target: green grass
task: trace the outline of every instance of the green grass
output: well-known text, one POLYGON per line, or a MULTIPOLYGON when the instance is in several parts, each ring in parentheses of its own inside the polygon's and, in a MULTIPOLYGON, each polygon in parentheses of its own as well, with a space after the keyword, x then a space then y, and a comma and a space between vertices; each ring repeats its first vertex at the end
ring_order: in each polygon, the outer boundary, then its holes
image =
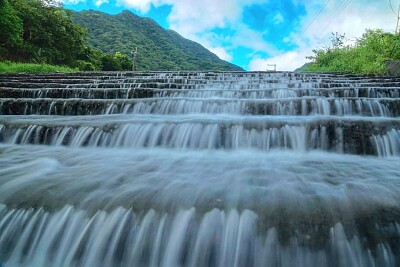
POLYGON ((20 63, 5 61, 7 62, 0 62, 0 72, 7 73, 39 73, 60 72, 75 72, 79 70, 63 66, 59 66, 44 64, 24 63, 20 63))
POLYGON ((357 74, 380 75, 386 75, 388 72, 386 61, 400 60, 400 34, 395 34, 384 32, 378 29, 379 30, 367 30, 359 40, 358 38, 356 45, 351 47, 342 45, 342 41, 343 36, 338 37, 334 35, 332 46, 324 49, 314 50, 313 51, 315 55, 307 58, 314 60, 301 70, 305 72, 331 72, 357 74))
POLYGON ((309 72, 331 72, 355 74, 382 75, 387 74, 387 69, 385 63, 385 59, 380 57, 381 53, 371 52, 364 47, 356 47, 351 49, 335 49, 328 51, 319 51, 316 62, 310 64, 302 71, 309 72))

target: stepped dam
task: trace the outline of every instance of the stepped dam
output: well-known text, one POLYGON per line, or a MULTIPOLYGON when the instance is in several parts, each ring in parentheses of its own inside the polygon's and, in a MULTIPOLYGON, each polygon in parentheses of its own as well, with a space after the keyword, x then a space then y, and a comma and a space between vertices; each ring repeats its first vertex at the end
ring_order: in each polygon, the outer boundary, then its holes
POLYGON ((400 267, 400 78, 280 72, 105 72, 101 73, 39 74, 0 74, 0 266, 5 267, 230 267, 325 267, 400 267))

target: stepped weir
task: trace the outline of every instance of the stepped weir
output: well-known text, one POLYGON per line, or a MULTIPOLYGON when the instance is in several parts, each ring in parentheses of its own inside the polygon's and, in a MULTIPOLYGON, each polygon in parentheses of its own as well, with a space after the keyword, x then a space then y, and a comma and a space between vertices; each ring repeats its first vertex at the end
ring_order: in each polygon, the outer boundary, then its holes
POLYGON ((0 79, 0 263, 3 267, 41 266, 74 266, 203 267, 309 266, 322 267, 352 266, 369 267, 400 266, 400 78, 276 72, 148 72, 121 73, 25 74, 1 74, 0 79))

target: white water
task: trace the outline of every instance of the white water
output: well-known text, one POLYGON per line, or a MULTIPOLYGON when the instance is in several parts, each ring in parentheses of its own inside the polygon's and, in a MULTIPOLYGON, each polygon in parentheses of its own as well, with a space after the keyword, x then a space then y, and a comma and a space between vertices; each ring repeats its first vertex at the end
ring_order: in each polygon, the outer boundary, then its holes
MULTIPOLYGON (((279 265, 294 264, 302 266, 326 264, 334 259, 336 266, 372 266, 385 258, 374 258, 362 248, 363 244, 355 231, 347 238, 339 221, 351 221, 352 214, 379 213, 379 209, 396 208, 400 200, 400 172, 397 159, 367 158, 324 153, 301 153, 281 152, 267 153, 251 150, 240 150, 235 153, 220 151, 201 152, 152 149, 148 150, 84 149, 2 146, 0 157, 0 201, 10 208, 2 207, 0 226, 0 249, 10 266, 43 266, 47 264, 54 266, 108 266, 112 265, 127 266, 260 266, 280 261, 279 265), (333 227, 326 241, 331 248, 315 250, 299 245, 307 241, 307 234, 299 233, 283 244, 278 240, 279 231, 291 231, 284 227, 280 229, 269 220, 268 216, 284 222, 290 218, 295 222, 309 215, 333 227), (338 260, 330 253, 331 249, 343 254, 338 260)), ((385 243, 376 249, 394 260, 394 253, 385 243)), ((390 224, 394 233, 399 233, 399 224, 390 224)))
MULTIPOLYGON (((15 247, 6 266, 155 266, 313 266, 395 266, 395 256, 387 245, 380 245, 377 249, 376 254, 362 249, 363 243, 355 236, 348 239, 341 224, 336 224, 330 231, 326 250, 313 250, 298 244, 303 242, 295 238, 286 246, 280 244, 278 231, 273 227, 263 234, 257 234, 258 216, 252 212, 245 209, 241 214, 234 210, 228 213, 215 209, 204 214, 199 224, 196 224, 196 213, 195 209, 181 210, 176 216, 151 210, 141 216, 129 210, 118 208, 111 213, 99 212, 90 217, 70 207, 64 209, 51 215, 41 210, 16 211, 12 210, 5 212, 4 216, 15 224, 12 230, 21 232, 6 232, 11 236, 1 236, 5 238, 20 239, 16 244, 8 245, 8 250, 15 247), (26 255, 21 250, 30 235, 34 239, 28 243, 26 255), (25 228, 15 226, 20 224, 27 224, 25 228), (43 230, 44 226, 52 230, 43 230), (339 260, 331 255, 336 254, 339 260), (39 232, 35 231, 35 226, 39 232)), ((399 225, 394 225, 393 229, 399 229, 399 225)))
POLYGON ((137 77, 121 74, 87 79, 79 78, 76 85, 68 83, 67 89, 25 89, 21 99, 2 98, 0 109, 5 114, 0 117, 0 263, 5 267, 80 266, 131 266, 200 267, 251 266, 330 266, 400 266, 400 128, 397 87, 390 87, 385 80, 360 79, 329 75, 311 76, 282 73, 144 73, 137 77), (145 90, 145 98, 130 99, 141 90, 145 90), (24 105, 14 107, 19 100, 24 105))
POLYGON ((0 111, 13 113, 10 109, 2 108, 5 105, 13 105, 19 109, 23 109, 23 115, 37 114, 52 115, 80 115, 113 114, 121 113, 124 114, 188 114, 195 113, 218 114, 222 113, 255 115, 262 113, 265 115, 301 115, 305 116, 309 115, 366 116, 380 116, 389 117, 393 115, 390 106, 396 104, 398 100, 389 98, 373 99, 359 99, 355 98, 341 99, 306 97, 300 98, 293 98, 279 97, 279 102, 275 99, 240 99, 234 100, 230 98, 204 98, 182 97, 166 97, 126 100, 122 100, 76 99, 72 98, 66 99, 37 98, 13 99, 7 99, 0 100, 0 111))

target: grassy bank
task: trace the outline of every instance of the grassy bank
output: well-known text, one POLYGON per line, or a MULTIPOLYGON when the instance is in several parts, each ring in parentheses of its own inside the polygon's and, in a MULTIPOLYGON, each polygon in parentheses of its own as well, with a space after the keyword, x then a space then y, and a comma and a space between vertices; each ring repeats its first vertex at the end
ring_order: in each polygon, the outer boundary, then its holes
POLYGON ((388 33, 381 30, 367 30, 361 38, 357 40, 356 44, 352 46, 344 46, 344 35, 333 35, 331 46, 327 48, 313 51, 315 55, 309 57, 313 62, 307 65, 302 71, 309 72, 331 72, 359 74, 385 75, 388 71, 385 61, 400 60, 400 35, 388 33))
POLYGON ((318 53, 317 60, 313 63, 307 66, 303 71, 310 72, 335 72, 342 73, 361 74, 378 75, 382 75, 386 74, 387 70, 384 58, 380 58, 380 54, 376 53, 368 53, 365 48, 360 47, 350 49, 334 49, 330 51, 326 52, 322 52, 318 53))
POLYGON ((0 62, 0 72, 7 73, 39 73, 60 72, 73 72, 78 71, 78 69, 68 68, 70 67, 58 66, 45 64, 23 63, 7 62, 9 61, 5 62, 0 62))

